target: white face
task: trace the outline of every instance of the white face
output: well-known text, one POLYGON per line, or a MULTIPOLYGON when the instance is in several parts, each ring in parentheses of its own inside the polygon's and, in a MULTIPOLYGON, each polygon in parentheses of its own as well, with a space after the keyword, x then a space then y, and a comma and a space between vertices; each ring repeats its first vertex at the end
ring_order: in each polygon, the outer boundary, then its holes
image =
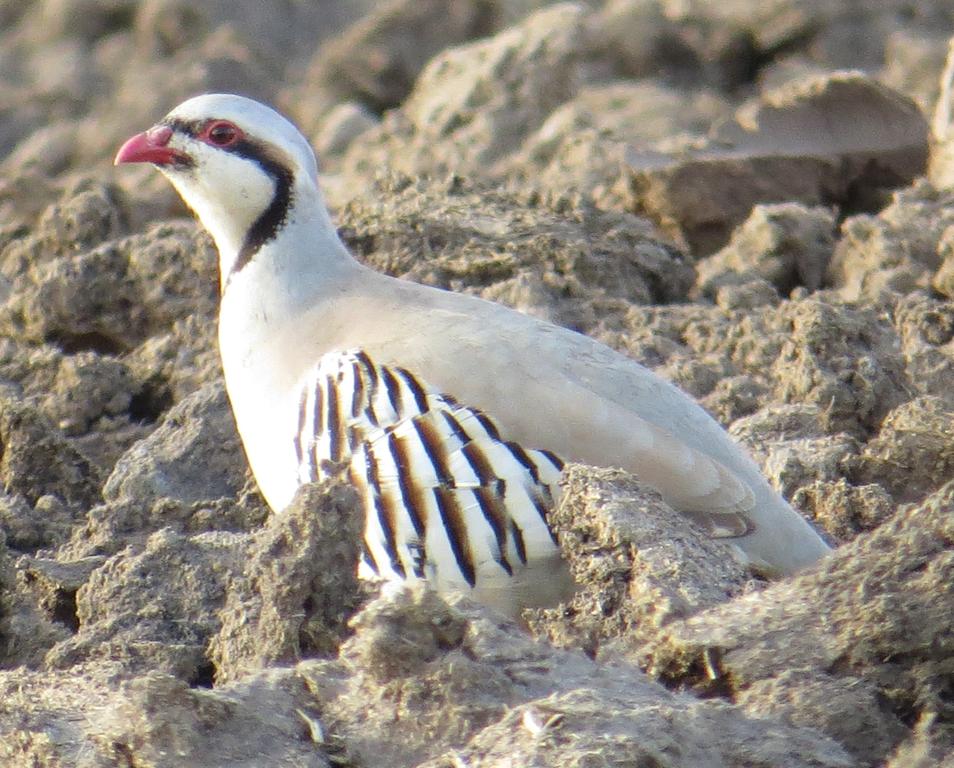
POLYGON ((304 194, 317 194, 317 168, 313 152, 305 139, 290 122, 266 106, 240 96, 213 94, 190 99, 172 111, 154 128, 129 140, 117 155, 116 162, 153 162, 171 182, 216 241, 222 261, 223 279, 246 250, 273 235, 276 227, 281 225, 295 197, 304 194))
POLYGON ((186 152, 194 163, 186 168, 173 165, 159 166, 159 170, 166 176, 213 237, 221 254, 239 253, 247 232, 268 207, 274 196, 276 183, 258 164, 240 156, 227 153, 176 133, 168 146, 186 152))

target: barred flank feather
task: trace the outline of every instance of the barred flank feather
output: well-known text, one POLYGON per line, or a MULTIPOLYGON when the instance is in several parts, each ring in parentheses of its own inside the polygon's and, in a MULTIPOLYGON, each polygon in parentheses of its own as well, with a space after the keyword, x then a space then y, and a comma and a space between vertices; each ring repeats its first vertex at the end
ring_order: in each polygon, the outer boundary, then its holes
POLYGON ((549 451, 532 450, 502 439, 491 417, 431 388, 405 369, 378 365, 363 351, 326 353, 302 384, 294 442, 301 484, 324 477, 334 466, 346 461, 350 477, 364 501, 366 519, 362 573, 389 579, 425 579, 465 589, 513 576, 533 561, 557 558, 558 548, 545 516, 558 499, 561 460, 549 451))

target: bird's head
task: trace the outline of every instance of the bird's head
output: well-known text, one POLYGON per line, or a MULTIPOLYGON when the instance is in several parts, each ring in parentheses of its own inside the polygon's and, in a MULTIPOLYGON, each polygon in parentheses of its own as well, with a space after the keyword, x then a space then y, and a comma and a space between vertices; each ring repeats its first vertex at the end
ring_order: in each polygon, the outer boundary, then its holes
POLYGON ((286 225, 295 208, 324 210, 317 184, 316 158, 306 139, 292 123, 267 106, 247 98, 225 94, 207 94, 183 102, 152 128, 127 140, 116 154, 115 164, 148 162, 156 166, 170 181, 215 240, 222 260, 223 280, 243 266, 286 225))

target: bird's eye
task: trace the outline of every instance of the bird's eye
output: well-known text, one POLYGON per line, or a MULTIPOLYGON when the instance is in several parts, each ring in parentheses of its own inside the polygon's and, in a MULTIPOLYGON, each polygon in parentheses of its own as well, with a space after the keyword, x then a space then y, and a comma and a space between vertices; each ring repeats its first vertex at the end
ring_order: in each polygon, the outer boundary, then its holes
POLYGON ((226 147, 231 145, 238 141, 242 135, 241 131, 237 126, 230 122, 224 121, 215 121, 209 124, 204 132, 207 142, 218 147, 226 147))

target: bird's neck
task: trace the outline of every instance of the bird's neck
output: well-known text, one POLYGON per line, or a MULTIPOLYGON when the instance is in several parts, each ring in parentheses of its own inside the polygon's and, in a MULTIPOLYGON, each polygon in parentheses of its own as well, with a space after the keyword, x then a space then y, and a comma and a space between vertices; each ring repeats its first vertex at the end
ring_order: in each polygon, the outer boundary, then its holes
POLYGON ((287 207, 274 211, 268 208, 256 221, 249 223, 239 235, 229 224, 214 220, 202 222, 215 240, 219 255, 220 279, 223 299, 231 293, 257 292, 255 284, 270 283, 292 293, 318 288, 347 270, 358 266, 340 239, 320 193, 310 185, 296 185, 288 196, 287 207), (256 239, 249 234, 257 229, 266 233, 256 239), (274 220, 261 225, 269 216, 274 220))
POLYGON ((252 351, 266 346, 297 323, 303 315, 325 302, 329 302, 355 283, 355 278, 365 269, 350 254, 338 236, 320 196, 297 196, 284 221, 273 238, 262 244, 240 269, 235 267, 240 251, 220 247, 220 267, 223 281, 220 311, 220 340, 224 357, 244 357, 252 351))

